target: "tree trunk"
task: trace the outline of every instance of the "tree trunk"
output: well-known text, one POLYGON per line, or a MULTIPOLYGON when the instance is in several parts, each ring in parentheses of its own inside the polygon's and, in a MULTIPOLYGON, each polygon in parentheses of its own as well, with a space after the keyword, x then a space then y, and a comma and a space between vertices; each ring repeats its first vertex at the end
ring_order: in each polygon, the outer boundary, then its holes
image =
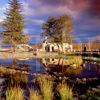
POLYGON ((60 48, 58 43, 57 45, 58 49, 58 53, 60 53, 60 48))
POLYGON ((63 43, 61 43, 62 54, 63 53, 64 53, 63 43))
POLYGON ((13 58, 11 59, 16 59, 15 55, 16 53, 15 46, 16 48, 15 44, 13 44, 12 49, 13 58))

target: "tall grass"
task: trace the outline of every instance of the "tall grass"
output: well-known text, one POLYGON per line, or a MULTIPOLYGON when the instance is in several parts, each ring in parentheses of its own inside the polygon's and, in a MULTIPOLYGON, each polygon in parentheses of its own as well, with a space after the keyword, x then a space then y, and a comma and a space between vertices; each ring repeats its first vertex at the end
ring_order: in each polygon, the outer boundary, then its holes
POLYGON ((46 75, 39 75, 37 78, 39 82, 41 90, 41 91, 43 94, 43 100, 52 100, 53 98, 53 82, 51 78, 52 77, 50 77, 46 75))
MULTIPOLYGON (((39 82, 40 90, 42 91, 37 91, 32 88, 30 89, 30 93, 29 100, 53 100, 54 95, 53 88, 54 81, 53 80, 50 76, 46 75, 38 75, 37 78, 36 82, 37 81, 39 82)), ((7 89, 6 94, 6 100, 24 100, 23 90, 19 87, 21 86, 17 86, 15 87, 11 87, 7 89)), ((65 82, 61 82, 63 83, 58 84, 57 89, 60 95, 61 99, 62 100, 73 100, 73 95, 72 90, 65 82)))
POLYGON ((30 89, 30 96, 29 100, 42 100, 41 94, 40 96, 38 92, 38 91, 33 90, 35 89, 30 89))
POLYGON ((61 82, 63 83, 59 84, 58 89, 59 94, 60 92, 61 100, 73 100, 73 95, 72 90, 65 82, 61 82))
POLYGON ((77 66, 78 67, 80 67, 83 62, 83 61, 81 56, 72 56, 72 57, 67 59, 65 62, 66 65, 72 65, 73 67, 73 64, 77 66))
POLYGON ((21 73, 21 72, 22 71, 18 72, 16 70, 3 67, 4 66, 0 66, 0 74, 9 76, 9 79, 10 83, 14 83, 15 82, 17 84, 22 83, 20 82, 27 83, 28 79, 28 75, 26 74, 21 73))
POLYGON ((11 87, 7 89, 6 94, 6 100, 24 100, 23 92, 21 88, 19 87, 11 87))
POLYGON ((12 85, 13 83, 20 84, 21 82, 26 83, 27 83, 28 79, 28 76, 20 73, 15 73, 17 74, 9 75, 10 79, 9 80, 11 81, 12 85))

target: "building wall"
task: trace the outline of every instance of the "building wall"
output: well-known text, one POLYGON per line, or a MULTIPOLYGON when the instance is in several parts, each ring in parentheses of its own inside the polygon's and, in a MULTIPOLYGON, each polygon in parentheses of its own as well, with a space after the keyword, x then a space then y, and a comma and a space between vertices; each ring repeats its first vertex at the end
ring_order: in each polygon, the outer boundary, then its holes
POLYGON ((86 51, 100 51, 100 42, 92 42, 90 43, 75 43, 71 44, 73 45, 73 50, 76 51, 80 51, 84 50, 84 47, 86 47, 86 51))
POLYGON ((48 51, 48 52, 58 52, 59 50, 60 52, 67 52, 67 51, 69 52, 73 50, 72 45, 70 45, 68 43, 63 43, 63 45, 59 45, 55 43, 52 44, 52 43, 44 42, 42 46, 43 46, 43 51, 48 51), (58 47, 59 46, 59 47, 58 47), (46 47, 47 47, 47 48, 46 47), (46 50, 47 49, 47 50, 46 50))
POLYGON ((73 43, 72 46, 73 46, 73 50, 76 51, 82 51, 82 44, 80 43, 73 43))

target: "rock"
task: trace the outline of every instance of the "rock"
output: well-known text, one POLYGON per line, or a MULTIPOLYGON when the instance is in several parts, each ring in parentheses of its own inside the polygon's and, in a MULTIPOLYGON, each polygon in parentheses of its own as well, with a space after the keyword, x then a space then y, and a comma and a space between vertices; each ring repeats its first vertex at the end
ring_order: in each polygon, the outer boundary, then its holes
POLYGON ((1 84, 6 80, 4 78, 0 78, 0 84, 1 84))
POLYGON ((100 91, 100 85, 96 87, 99 89, 100 91))
POLYGON ((82 79, 85 83, 87 79, 85 78, 82 79))
POLYGON ((98 92, 100 91, 96 88, 92 88, 92 89, 94 92, 98 92))
POLYGON ((86 100, 86 95, 81 95, 80 98, 84 99, 85 100, 86 100))
POLYGON ((69 78, 64 76, 63 79, 66 80, 69 78))
POLYGON ((60 81, 62 78, 63 77, 59 77, 60 81))
POLYGON ((49 68, 45 68, 46 72, 48 69, 49 68))
POLYGON ((32 75, 36 76, 36 73, 35 73, 32 75))

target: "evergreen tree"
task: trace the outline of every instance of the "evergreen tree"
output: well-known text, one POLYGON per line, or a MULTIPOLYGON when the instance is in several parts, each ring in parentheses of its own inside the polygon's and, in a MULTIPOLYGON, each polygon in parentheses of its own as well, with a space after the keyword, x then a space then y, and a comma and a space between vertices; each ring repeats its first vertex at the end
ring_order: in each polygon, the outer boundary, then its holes
POLYGON ((24 28, 23 15, 21 13, 21 3, 17 0, 9 0, 9 7, 6 12, 5 15, 6 13, 6 18, 3 24, 3 26, 6 32, 5 31, 4 38, 4 43, 9 43, 13 45, 14 47, 16 43, 17 44, 28 42, 27 41, 26 36, 22 34, 23 26, 24 28))

